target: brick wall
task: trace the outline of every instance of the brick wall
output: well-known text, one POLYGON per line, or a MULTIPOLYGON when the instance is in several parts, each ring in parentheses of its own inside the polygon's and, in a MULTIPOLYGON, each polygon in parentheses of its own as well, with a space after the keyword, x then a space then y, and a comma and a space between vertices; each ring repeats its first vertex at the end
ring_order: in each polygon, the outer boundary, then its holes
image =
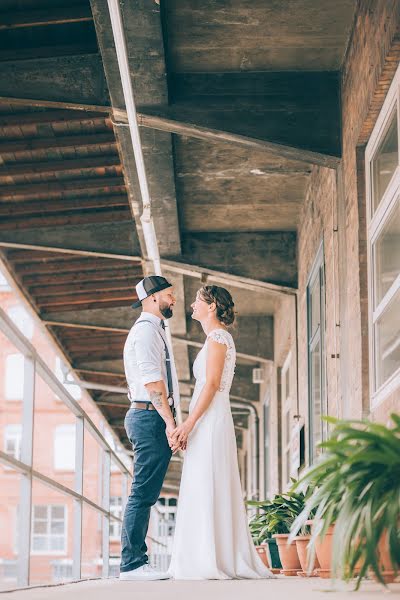
MULTIPOLYGON (((338 172, 315 167, 312 172, 301 216, 298 238, 299 298, 298 308, 299 330, 299 393, 301 414, 307 414, 308 381, 307 376, 307 319, 306 292, 307 280, 321 240, 324 246, 326 298, 326 363, 328 408, 329 414, 348 417, 360 417, 369 411, 368 358, 368 307, 366 221, 366 207, 363 165, 365 144, 375 122, 398 63, 394 59, 399 51, 400 2, 396 0, 359 1, 354 27, 342 70, 342 103, 343 159, 338 172), (337 353, 341 359, 334 358, 337 353)), ((398 396, 380 405, 374 418, 385 421, 390 410, 399 409, 398 396)))

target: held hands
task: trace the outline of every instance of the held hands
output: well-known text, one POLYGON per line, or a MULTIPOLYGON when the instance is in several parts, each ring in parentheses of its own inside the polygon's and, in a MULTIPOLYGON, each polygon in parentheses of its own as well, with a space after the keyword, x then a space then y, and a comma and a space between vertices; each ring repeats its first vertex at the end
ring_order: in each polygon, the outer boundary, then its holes
POLYGON ((189 418, 186 421, 172 430, 167 426, 167 435, 168 441, 173 453, 175 453, 179 450, 185 450, 187 446, 188 437, 192 430, 194 425, 191 422, 189 418))

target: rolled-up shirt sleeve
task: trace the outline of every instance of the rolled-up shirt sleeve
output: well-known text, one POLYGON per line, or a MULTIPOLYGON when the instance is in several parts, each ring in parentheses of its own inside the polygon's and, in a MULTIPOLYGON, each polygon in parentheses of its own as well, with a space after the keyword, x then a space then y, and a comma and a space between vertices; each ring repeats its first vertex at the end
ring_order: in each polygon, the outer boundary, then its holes
POLYGON ((160 336, 152 325, 145 324, 141 325, 138 323, 133 342, 139 371, 141 375, 142 383, 145 385, 149 383, 160 381, 163 379, 161 367, 163 359, 163 348, 162 341, 160 336))

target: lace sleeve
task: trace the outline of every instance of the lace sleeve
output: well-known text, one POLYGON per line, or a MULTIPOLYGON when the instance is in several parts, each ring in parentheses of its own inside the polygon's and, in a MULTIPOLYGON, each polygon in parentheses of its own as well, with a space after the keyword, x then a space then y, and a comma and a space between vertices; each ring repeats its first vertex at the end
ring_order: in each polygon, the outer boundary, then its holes
POLYGON ((222 330, 214 330, 209 334, 208 339, 209 339, 218 343, 226 345, 228 349, 232 346, 231 345, 228 333, 222 330))

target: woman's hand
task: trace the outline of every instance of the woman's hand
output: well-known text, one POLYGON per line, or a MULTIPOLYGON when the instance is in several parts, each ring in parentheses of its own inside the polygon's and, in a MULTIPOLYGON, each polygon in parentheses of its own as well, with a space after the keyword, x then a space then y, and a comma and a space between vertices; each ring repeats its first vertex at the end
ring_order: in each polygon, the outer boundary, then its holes
POLYGON ((171 440, 176 444, 178 444, 182 449, 186 448, 188 437, 193 429, 194 425, 190 419, 187 419, 186 421, 177 427, 171 436, 171 440))

